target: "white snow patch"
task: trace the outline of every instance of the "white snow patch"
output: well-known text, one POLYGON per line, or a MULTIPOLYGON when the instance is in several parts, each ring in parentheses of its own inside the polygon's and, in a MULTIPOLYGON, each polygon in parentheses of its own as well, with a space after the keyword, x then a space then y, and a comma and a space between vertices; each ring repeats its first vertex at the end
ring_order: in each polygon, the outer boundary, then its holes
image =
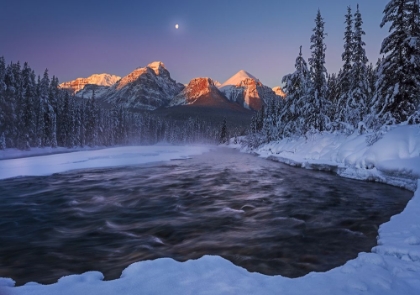
POLYGON ((153 146, 138 146, 120 147, 97 150, 92 150, 32 157, 3 160, 0 161, 0 179, 22 176, 35 176, 48 175, 73 170, 93 168, 98 168, 137 165, 151 162, 166 161, 176 159, 187 159, 189 156, 196 155, 209 151, 210 146, 171 146, 165 145, 163 146, 155 145, 153 146))

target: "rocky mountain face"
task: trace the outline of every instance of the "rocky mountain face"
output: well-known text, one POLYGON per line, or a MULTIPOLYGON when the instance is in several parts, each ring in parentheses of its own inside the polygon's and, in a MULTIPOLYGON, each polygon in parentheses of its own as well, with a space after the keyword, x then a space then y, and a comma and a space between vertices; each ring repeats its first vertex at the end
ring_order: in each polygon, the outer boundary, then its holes
POLYGON ((256 78, 250 74, 245 71, 241 70, 236 74, 226 81, 220 88, 220 90, 230 101, 235 102, 241 105, 245 108, 252 110, 258 110, 271 99, 281 99, 281 96, 277 95, 272 89, 264 85, 256 78))
POLYGON ((185 87, 183 91, 173 98, 169 105, 169 106, 186 105, 214 106, 220 106, 218 105, 229 103, 226 97, 220 92, 215 83, 212 79, 208 78, 195 78, 189 82, 189 84, 185 87))
POLYGON ((62 83, 59 86, 60 88, 68 90, 72 94, 77 94, 85 89, 86 85, 94 85, 98 86, 107 87, 114 85, 117 81, 121 79, 121 77, 104 73, 102 74, 95 74, 90 76, 86 78, 78 78, 74 80, 62 83))
POLYGON ((121 79, 107 90, 100 98, 111 104, 117 104, 129 108, 143 110, 153 110, 160 107, 168 105, 174 96, 181 92, 184 88, 184 85, 178 83, 171 78, 169 73, 162 62, 154 62, 145 67, 136 69, 131 73, 121 79))

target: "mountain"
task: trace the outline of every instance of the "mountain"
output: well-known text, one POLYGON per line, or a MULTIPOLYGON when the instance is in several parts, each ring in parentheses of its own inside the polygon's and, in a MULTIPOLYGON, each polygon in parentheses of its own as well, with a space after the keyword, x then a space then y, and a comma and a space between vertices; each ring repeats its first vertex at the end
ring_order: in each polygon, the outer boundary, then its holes
POLYGON ((222 94, 216 86, 214 81, 209 78, 196 78, 191 80, 187 86, 176 96, 172 100, 168 106, 185 105, 190 105, 213 106, 220 106, 230 104, 226 97, 222 94))
POLYGON ((78 78, 74 80, 66 82, 60 84, 59 87, 63 89, 67 89, 70 93, 74 94, 78 93, 84 89, 86 85, 94 85, 98 86, 107 87, 114 85, 117 81, 121 79, 121 77, 114 75, 104 73, 102 74, 95 74, 90 76, 86 78, 78 78))
POLYGON ((241 70, 226 81, 222 85, 219 89, 230 101, 235 102, 239 104, 245 108, 252 110, 260 110, 263 105, 268 103, 269 100, 276 99, 281 99, 281 96, 277 95, 272 89, 264 85, 254 76, 243 70, 241 70))
POLYGON ((128 108, 140 110, 153 110, 160 107, 168 105, 172 98, 182 91, 185 86, 173 80, 170 76, 170 74, 163 63, 158 61, 159 62, 154 62, 142 68, 138 68, 126 76, 122 78, 115 84, 108 89, 100 98, 108 103, 122 105, 128 108))
POLYGON ((155 114, 164 118, 169 118, 177 120, 187 120, 191 118, 199 119, 201 121, 205 121, 210 124, 218 127, 225 119, 230 127, 235 128, 243 129, 244 126, 249 126, 253 112, 236 103, 229 101, 218 88, 216 82, 209 78, 196 78, 191 80, 181 92, 173 98, 167 108, 160 108, 154 111, 155 114))

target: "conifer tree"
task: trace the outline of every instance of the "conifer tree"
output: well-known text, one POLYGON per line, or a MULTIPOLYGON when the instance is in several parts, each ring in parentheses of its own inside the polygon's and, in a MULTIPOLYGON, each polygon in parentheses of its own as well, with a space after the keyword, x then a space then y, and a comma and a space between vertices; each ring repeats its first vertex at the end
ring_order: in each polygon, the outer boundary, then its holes
POLYGON ((327 88, 326 78, 327 76, 327 71, 325 65, 325 58, 326 46, 324 42, 325 36, 324 27, 325 23, 319 10, 318 10, 315 22, 316 26, 313 30, 313 34, 311 37, 311 46, 312 54, 309 60, 311 76, 312 76, 312 80, 311 103, 305 106, 308 117, 306 118, 308 129, 323 131, 327 129, 330 119, 328 116, 329 111, 329 107, 331 107, 331 103, 326 100, 327 88))
POLYGON ((312 88, 311 75, 306 62, 302 55, 302 45, 300 51, 295 63, 295 72, 283 77, 282 81, 285 85, 284 90, 287 95, 285 105, 281 113, 279 123, 281 126, 279 129, 280 137, 285 137, 293 135, 304 135, 307 131, 305 123, 305 118, 308 114, 305 112, 307 108, 305 107, 311 104, 311 90, 312 88))
POLYGON ((227 125, 226 118, 224 118, 222 124, 220 134, 219 142, 222 144, 227 142, 228 140, 227 129, 227 125))
POLYGON ((6 106, 5 94, 6 88, 6 84, 4 83, 6 71, 5 61, 4 57, 0 57, 0 133, 4 133, 6 126, 6 112, 5 114, 6 106))
MULTIPOLYGON (((384 40, 381 47, 381 54, 385 54, 379 70, 379 74, 377 86, 377 92, 374 99, 373 112, 376 112, 381 120, 381 124, 392 124, 404 122, 415 123, 420 120, 417 116, 419 108, 420 76, 420 43, 419 0, 391 0, 385 7, 381 28, 390 23, 389 34, 384 40)), ((371 123, 376 122, 372 118, 371 123)))
POLYGON ((4 132, 2 132, 0 136, 0 150, 2 150, 6 149, 6 140, 4 132))
MULTIPOLYGON (((354 17, 353 53, 352 59, 353 63, 351 74, 351 88, 350 99, 347 105, 347 122, 357 129, 363 120, 367 112, 368 96, 368 84, 367 63, 368 61, 364 47, 365 43, 362 38, 365 33, 362 28, 363 23, 361 14, 359 8, 358 4, 354 17)), ((362 128, 361 124, 360 128, 362 128)))
POLYGON ((344 37, 344 51, 342 55, 342 61, 344 62, 341 74, 339 78, 340 79, 342 94, 348 94, 352 83, 351 73, 352 69, 353 55, 354 48, 353 43, 354 39, 353 24, 353 17, 351 7, 347 7, 347 13, 345 16, 345 23, 346 25, 344 37))

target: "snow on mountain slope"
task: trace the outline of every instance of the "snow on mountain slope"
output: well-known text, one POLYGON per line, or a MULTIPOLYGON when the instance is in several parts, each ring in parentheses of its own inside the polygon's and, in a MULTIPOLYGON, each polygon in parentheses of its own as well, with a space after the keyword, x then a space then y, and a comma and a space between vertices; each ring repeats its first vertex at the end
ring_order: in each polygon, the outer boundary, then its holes
POLYGON ((255 110, 260 110, 262 106, 267 104, 271 100, 282 99, 273 90, 266 86, 261 83, 258 79, 254 78, 245 78, 237 84, 233 85, 227 85, 220 88, 220 90, 230 101, 235 102, 239 104, 248 109, 255 110))
POLYGON ((279 86, 275 86, 277 87, 273 87, 272 89, 275 94, 279 96, 284 98, 285 96, 286 98, 286 95, 282 88, 279 86))
POLYGON ((95 97, 100 97, 102 96, 108 91, 109 87, 110 86, 104 86, 89 84, 87 84, 84 88, 76 93, 77 98, 78 97, 86 98, 91 98, 93 94, 94 91, 95 93, 95 97))
POLYGON ((94 74, 86 78, 78 78, 74 80, 62 83, 59 86, 60 88, 69 90, 71 93, 75 94, 79 92, 84 89, 85 86, 91 84, 91 85, 106 86, 110 86, 114 85, 117 81, 121 79, 121 77, 104 73, 102 74, 94 74))
POLYGON ((144 110, 152 110, 167 105, 174 96, 181 92, 185 85, 178 83, 171 78, 168 70, 167 70, 162 62, 154 62, 143 68, 138 68, 126 76, 122 78, 116 84, 109 88, 101 98, 110 103, 122 105, 128 108, 144 110))

